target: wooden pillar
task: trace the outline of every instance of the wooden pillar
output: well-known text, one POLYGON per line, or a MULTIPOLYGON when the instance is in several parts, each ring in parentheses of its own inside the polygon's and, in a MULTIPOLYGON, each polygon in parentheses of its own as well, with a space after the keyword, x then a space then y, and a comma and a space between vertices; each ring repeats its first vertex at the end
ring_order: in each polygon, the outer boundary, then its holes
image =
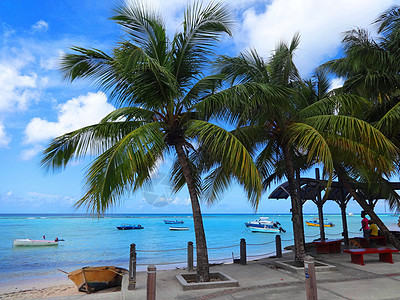
POLYGON ((306 248, 305 244, 306 244, 305 232, 304 227, 304 221, 303 210, 303 206, 306 200, 304 199, 303 199, 301 191, 301 182, 300 171, 298 170, 296 170, 296 187, 299 198, 299 214, 302 221, 301 224, 302 229, 301 229, 303 236, 303 245, 304 249, 306 248))
POLYGON ((193 242, 189 241, 188 243, 187 252, 187 265, 188 271, 193 271, 193 260, 194 262, 193 255, 193 242))
POLYGON ((156 298, 156 269, 155 265, 149 265, 147 269, 147 300, 155 300, 156 298))
POLYGON ((347 248, 349 245, 349 241, 348 230, 346 214, 346 203, 342 202, 340 204, 342 219, 343 229, 343 233, 344 243, 347 248))
POLYGON ((275 237, 276 247, 276 257, 281 258, 282 256, 282 252, 281 237, 280 235, 276 235, 275 237))
POLYGON ((315 271, 315 267, 314 258, 310 256, 306 256, 304 262, 305 277, 306 291, 306 299, 309 300, 318 300, 317 293, 316 276, 315 271))
MULTIPOLYGON (((325 239, 324 223, 323 216, 323 205, 321 195, 321 191, 319 183, 317 185, 318 190, 317 193, 317 197, 316 202, 318 210, 320 233, 320 239, 324 241, 325 239)), ((315 171, 315 175, 317 180, 318 180, 319 182, 320 178, 319 168, 316 168, 315 171)))
POLYGON ((246 249, 246 242, 244 238, 243 237, 240 241, 240 263, 241 265, 245 265, 247 264, 246 249))
POLYGON ((136 255, 135 244, 131 244, 130 247, 130 251, 129 270, 129 279, 128 290, 135 290, 136 282, 136 255))

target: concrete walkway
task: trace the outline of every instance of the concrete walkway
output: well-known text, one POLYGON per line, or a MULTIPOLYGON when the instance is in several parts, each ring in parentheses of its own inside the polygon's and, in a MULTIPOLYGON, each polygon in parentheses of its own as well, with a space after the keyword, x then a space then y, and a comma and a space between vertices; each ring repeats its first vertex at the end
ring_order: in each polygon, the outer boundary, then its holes
MULTIPOLYGON (((306 299, 304 279, 304 274, 298 274, 276 267, 274 262, 278 260, 283 261, 293 260, 293 255, 287 252, 282 259, 272 258, 249 262, 244 266, 236 264, 218 265, 211 267, 211 271, 221 271, 239 281, 239 287, 202 290, 183 291, 175 277, 176 275, 187 273, 182 269, 162 271, 157 271, 157 300, 182 299, 218 299, 222 300, 235 299, 306 299)), ((336 271, 316 272, 318 293, 318 299, 322 300, 347 299, 369 299, 373 300, 382 299, 400 299, 400 254, 393 254, 394 264, 383 263, 378 260, 378 254, 364 255, 365 267, 350 263, 350 255, 345 253, 331 254, 323 254, 309 253, 315 260, 335 266, 336 271)), ((130 291, 124 289, 120 292, 53 298, 51 299, 95 299, 99 300, 106 299, 146 299, 146 272, 138 272, 136 290, 130 291)))

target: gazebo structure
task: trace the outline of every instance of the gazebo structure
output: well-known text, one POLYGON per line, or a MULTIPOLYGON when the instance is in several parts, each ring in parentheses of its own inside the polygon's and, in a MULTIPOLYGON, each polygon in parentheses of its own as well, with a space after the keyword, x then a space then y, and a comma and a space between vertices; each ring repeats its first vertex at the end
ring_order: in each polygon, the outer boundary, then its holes
MULTIPOLYGON (((325 198, 321 196, 322 191, 326 189, 326 180, 320 180, 318 167, 316 170, 316 179, 308 178, 303 178, 297 179, 297 183, 300 193, 301 208, 307 200, 310 200, 317 204, 320 228, 320 236, 321 240, 325 240, 325 235, 323 217, 323 206, 327 200, 333 200, 339 205, 341 212, 343 228, 342 236, 343 235, 345 245, 348 246, 349 242, 348 229, 346 215, 346 208, 349 201, 352 197, 340 182, 332 181, 329 196, 325 198)), ((269 199, 286 199, 289 197, 288 186, 289 186, 288 182, 285 182, 279 186, 269 195, 269 199)), ((369 195, 363 190, 359 189, 358 192, 367 202, 371 208, 374 208, 378 200, 384 198, 380 195, 369 195)), ((396 182, 394 183, 389 183, 394 190, 400 190, 400 182, 396 182)), ((302 208, 301 210, 301 216, 302 214, 302 208)))

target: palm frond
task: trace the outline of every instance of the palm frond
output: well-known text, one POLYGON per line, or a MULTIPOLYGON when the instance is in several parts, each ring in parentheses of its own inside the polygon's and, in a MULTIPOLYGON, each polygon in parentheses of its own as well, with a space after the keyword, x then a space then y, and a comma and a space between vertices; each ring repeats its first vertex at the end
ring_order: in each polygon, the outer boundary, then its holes
POLYGON ((50 144, 43 152, 41 163, 42 169, 56 171, 66 167, 69 161, 78 159, 86 155, 98 155, 110 148, 115 143, 119 141, 124 136, 143 125, 143 122, 139 121, 115 122, 104 123, 88 126, 72 132, 63 135, 52 140, 50 144))
POLYGON ((161 158, 166 146, 158 123, 151 123, 142 126, 128 134, 99 156, 94 161, 86 173, 86 194, 74 205, 78 208, 83 205, 93 214, 101 214, 117 203, 126 192, 136 190, 148 180, 157 160, 161 158))
MULTIPOLYGON (((261 183, 257 169, 250 155, 247 150, 239 140, 233 135, 227 131, 213 124, 203 121, 193 121, 188 124, 187 132, 188 136, 198 136, 202 149, 208 153, 212 153, 212 157, 219 161, 223 167, 229 169, 232 174, 243 186, 252 205, 256 208, 258 204, 261 194, 261 183)), ((216 200, 214 197, 215 193, 211 193, 211 198, 207 199, 211 203, 216 200)))

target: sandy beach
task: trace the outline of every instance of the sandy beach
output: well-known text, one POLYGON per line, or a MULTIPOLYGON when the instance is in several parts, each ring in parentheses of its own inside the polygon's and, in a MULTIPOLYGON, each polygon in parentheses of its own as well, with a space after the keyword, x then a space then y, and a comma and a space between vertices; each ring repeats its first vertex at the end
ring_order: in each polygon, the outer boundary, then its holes
POLYGON ((18 281, 15 283, 6 283, 0 286, 0 299, 28 299, 43 298, 65 296, 77 295, 81 294, 76 287, 68 278, 63 278, 57 277, 55 278, 38 278, 34 280, 30 280, 18 281))
MULTIPOLYGON (((227 300, 238 299, 293 299, 306 300, 305 280, 304 271, 294 272, 275 265, 277 261, 289 261, 293 259, 293 253, 285 253, 282 258, 266 258, 248 262, 247 265, 231 264, 214 265, 210 267, 211 272, 222 272, 234 278, 239 282, 239 286, 235 287, 217 288, 201 290, 190 290, 184 291, 174 276, 188 273, 185 269, 163 270, 157 271, 157 299, 162 300, 178 299, 183 300, 194 299, 198 300, 213 299, 227 300)), ((364 257, 365 263, 364 267, 350 262, 350 255, 345 253, 319 254, 310 249, 309 254, 313 256, 316 261, 333 266, 333 269, 316 272, 318 296, 320 300, 344 299, 365 300, 399 299, 400 291, 400 255, 397 253, 393 255, 394 264, 381 262, 377 255, 368 255, 364 257)), ((146 272, 138 272, 136 289, 131 291, 124 289, 120 291, 108 290, 89 295, 80 292, 65 279, 54 281, 38 281, 30 285, 26 283, 15 287, 0 287, 0 299, 29 299, 42 298, 79 299, 83 298, 100 300, 117 299, 146 299, 146 272)))

